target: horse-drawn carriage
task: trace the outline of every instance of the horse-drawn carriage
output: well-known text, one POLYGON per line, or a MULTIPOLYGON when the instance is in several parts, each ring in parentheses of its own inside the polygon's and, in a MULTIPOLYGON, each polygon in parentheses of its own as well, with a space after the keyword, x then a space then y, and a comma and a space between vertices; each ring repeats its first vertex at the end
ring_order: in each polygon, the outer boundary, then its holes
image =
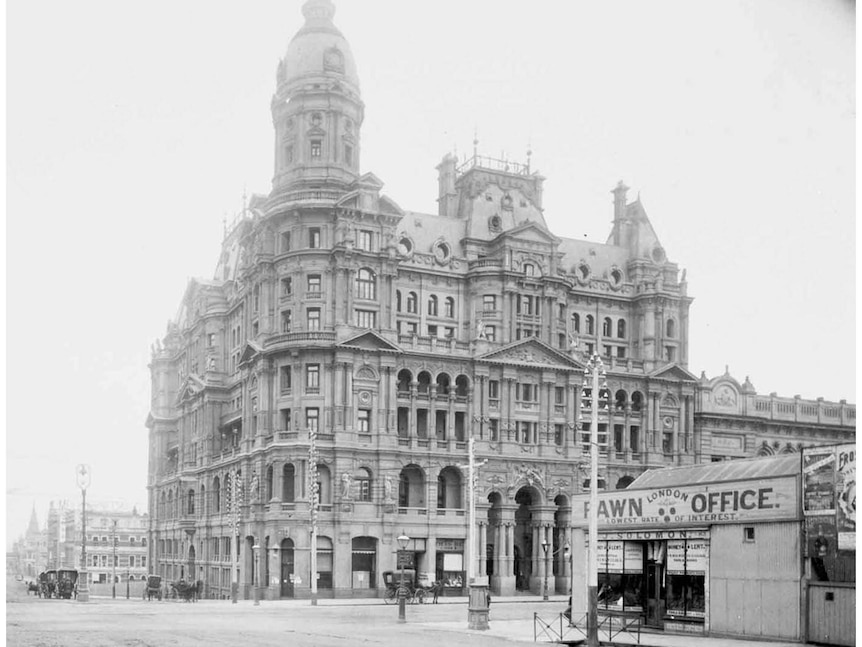
POLYGON ((416 571, 412 569, 403 569, 403 587, 402 584, 402 571, 384 571, 382 574, 386 590, 384 594, 384 602, 388 604, 392 603, 398 600, 400 594, 402 593, 408 603, 424 603, 428 592, 423 586, 416 571))
POLYGON ((151 574, 147 576, 146 585, 143 591, 143 599, 148 600, 155 598, 162 601, 162 591, 161 586, 162 580, 161 576, 151 574))
POLYGON ((203 587, 203 583, 199 580, 196 582, 187 582, 182 579, 178 581, 170 583, 173 590, 173 595, 187 602, 196 602, 203 587))
POLYGON ((54 569, 50 569, 39 574, 39 596, 45 598, 50 598, 55 596, 57 584, 57 571, 54 569))
POLYGON ((78 576, 78 571, 74 569, 58 569, 57 574, 56 597, 64 599, 71 599, 76 593, 76 587, 78 576))

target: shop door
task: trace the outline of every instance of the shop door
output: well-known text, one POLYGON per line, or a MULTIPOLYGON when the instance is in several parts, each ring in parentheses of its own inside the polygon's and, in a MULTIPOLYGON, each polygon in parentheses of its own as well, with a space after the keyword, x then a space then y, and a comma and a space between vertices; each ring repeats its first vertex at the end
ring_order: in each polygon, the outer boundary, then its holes
POLYGON ((647 563, 646 576, 646 622, 647 626, 662 628, 665 606, 663 580, 663 564, 651 560, 647 563))
POLYGON ((281 566, 280 571, 281 579, 280 596, 283 598, 294 598, 294 584, 293 580, 294 572, 294 549, 292 541, 287 539, 282 542, 281 551, 281 566))

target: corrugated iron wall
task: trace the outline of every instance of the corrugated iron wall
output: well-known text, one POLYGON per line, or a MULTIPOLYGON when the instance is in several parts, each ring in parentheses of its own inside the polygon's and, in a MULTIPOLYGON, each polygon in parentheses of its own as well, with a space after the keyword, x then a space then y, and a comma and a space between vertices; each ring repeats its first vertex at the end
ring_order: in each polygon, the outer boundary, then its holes
POLYGON ((710 551, 709 604, 709 633, 799 640, 801 615, 800 602, 801 563, 799 522, 795 522, 715 525, 711 527, 710 551), (754 527, 755 536, 753 541, 744 541, 745 527, 754 527))
POLYGON ((855 629, 856 625, 855 610, 855 585, 832 584, 828 582, 811 582, 808 589, 808 642, 847 646, 855 645, 855 629))

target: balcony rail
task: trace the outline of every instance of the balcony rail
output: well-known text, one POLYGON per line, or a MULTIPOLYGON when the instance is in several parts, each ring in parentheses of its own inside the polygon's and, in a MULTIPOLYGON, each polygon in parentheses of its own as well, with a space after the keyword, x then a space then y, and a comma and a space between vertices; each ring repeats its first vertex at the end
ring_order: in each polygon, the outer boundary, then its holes
POLYGON ((287 333, 281 333, 271 336, 264 341, 264 346, 268 347, 285 344, 283 345, 314 343, 325 344, 334 343, 336 339, 336 333, 333 331, 318 331, 298 331, 287 333))
POLYGON ((502 259, 496 258, 480 258, 478 259, 469 261, 468 266, 468 270, 474 270, 486 268, 495 268, 502 267, 503 263, 502 259))
POLYGON ((773 395, 768 396, 754 396, 754 411, 749 413, 754 416, 770 419, 789 421, 839 425, 855 425, 855 405, 849 404, 844 401, 838 403, 821 400, 812 401, 799 398, 780 398, 773 395))

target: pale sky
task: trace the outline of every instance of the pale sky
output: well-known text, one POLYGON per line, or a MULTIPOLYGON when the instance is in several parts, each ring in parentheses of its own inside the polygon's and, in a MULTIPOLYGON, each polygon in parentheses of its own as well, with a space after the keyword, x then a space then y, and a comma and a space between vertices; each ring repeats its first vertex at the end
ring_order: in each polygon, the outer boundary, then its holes
MULTIPOLYGON (((385 184, 383 191, 406 210, 436 213, 436 165, 446 152, 469 153, 477 131, 480 154, 524 160, 527 148, 545 181, 545 218, 553 234, 605 242, 611 228, 613 187, 620 178, 640 197, 670 259, 686 270, 692 304, 690 370, 751 379, 759 393, 855 401, 855 11, 853 3, 824 0, 604 1, 585 2, 336 0, 335 22, 353 47, 365 106, 360 170, 374 172, 385 184)), ((10 0, 7 5, 7 546, 25 530, 33 504, 43 524, 50 499, 80 502, 73 467, 88 462, 93 470, 88 499, 145 505, 150 344, 165 331, 191 276, 211 277, 218 257, 223 218, 240 210, 243 192, 268 194, 272 174, 273 136, 269 107, 278 61, 302 21, 300 1, 215 2, 200 0, 10 0)))

